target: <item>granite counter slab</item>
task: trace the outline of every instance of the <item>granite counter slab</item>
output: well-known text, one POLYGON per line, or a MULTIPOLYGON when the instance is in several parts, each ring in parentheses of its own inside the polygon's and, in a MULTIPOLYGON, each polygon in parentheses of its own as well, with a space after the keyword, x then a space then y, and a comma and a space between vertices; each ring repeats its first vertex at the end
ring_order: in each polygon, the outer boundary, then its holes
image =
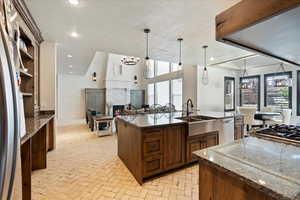
POLYGON ((199 158, 200 162, 204 162, 209 165, 223 171, 228 174, 246 182, 248 184, 274 198, 281 200, 300 200, 300 149, 299 147, 282 143, 253 137, 249 137, 235 142, 206 149, 194 152, 199 158))
POLYGON ((29 139, 33 136, 56 115, 52 114, 45 114, 43 115, 39 115, 35 117, 29 117, 25 118, 26 132, 26 133, 21 139, 21 144, 23 144, 29 139))
MULTIPOLYGON (((186 121, 178 119, 177 118, 183 116, 184 112, 173 112, 171 113, 164 113, 146 114, 128 115, 118 116, 118 118, 128 123, 141 128, 148 127, 153 127, 169 125, 176 124, 183 124, 187 123, 186 121)), ((231 118, 235 116, 236 115, 232 113, 218 112, 210 112, 196 111, 190 116, 204 116, 213 118, 218 119, 231 118)))

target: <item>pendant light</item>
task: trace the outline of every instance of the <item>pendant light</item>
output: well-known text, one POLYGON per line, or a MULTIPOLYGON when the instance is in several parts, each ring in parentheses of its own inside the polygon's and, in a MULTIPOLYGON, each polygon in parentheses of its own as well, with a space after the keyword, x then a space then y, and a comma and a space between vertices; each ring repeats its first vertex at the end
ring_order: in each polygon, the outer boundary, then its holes
POLYGON ((149 34, 151 31, 150 29, 146 28, 145 30, 144 28, 144 32, 146 35, 146 49, 145 64, 146 68, 145 73, 145 77, 146 79, 149 78, 149 72, 150 74, 149 69, 150 65, 149 50, 149 34))
MULTIPOLYGON (((273 81, 273 85, 276 87, 292 87, 293 83, 292 77, 291 79, 290 77, 287 79, 274 79, 273 81)), ((284 72, 286 72, 284 67, 283 63, 280 63, 279 71, 284 72)))
MULTIPOLYGON (((252 82, 248 80, 247 82, 240 82, 240 88, 243 89, 251 89, 253 88, 253 84, 252 82)), ((248 76, 247 67, 247 63, 246 59, 242 60, 244 61, 244 66, 243 71, 241 68, 241 77, 243 77, 248 76)))
POLYGON ((208 73, 206 59, 206 49, 209 47, 205 45, 204 47, 203 45, 204 53, 204 68, 202 77, 202 81, 203 85, 208 85, 209 82, 208 73))
POLYGON ((178 65, 181 66, 182 64, 182 44, 183 38, 179 38, 177 39, 179 42, 179 61, 178 65))

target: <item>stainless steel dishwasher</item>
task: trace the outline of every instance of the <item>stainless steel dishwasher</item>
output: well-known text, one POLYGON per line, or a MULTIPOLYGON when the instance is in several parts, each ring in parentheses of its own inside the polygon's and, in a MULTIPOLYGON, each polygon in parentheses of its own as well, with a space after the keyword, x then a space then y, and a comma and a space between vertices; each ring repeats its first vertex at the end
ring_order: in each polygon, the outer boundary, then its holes
POLYGON ((233 117, 231 118, 226 118, 217 120, 219 121, 219 144, 223 144, 231 142, 235 141, 234 140, 234 119, 233 117))

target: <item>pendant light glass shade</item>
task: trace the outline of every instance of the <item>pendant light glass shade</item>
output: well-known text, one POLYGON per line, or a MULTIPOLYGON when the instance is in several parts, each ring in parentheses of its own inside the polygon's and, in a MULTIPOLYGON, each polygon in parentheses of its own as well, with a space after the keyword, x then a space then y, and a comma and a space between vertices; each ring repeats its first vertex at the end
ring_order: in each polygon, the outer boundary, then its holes
POLYGON ((207 70, 206 55, 206 50, 208 46, 203 46, 204 52, 204 68, 202 76, 202 81, 203 85, 208 85, 209 81, 208 70, 207 70))

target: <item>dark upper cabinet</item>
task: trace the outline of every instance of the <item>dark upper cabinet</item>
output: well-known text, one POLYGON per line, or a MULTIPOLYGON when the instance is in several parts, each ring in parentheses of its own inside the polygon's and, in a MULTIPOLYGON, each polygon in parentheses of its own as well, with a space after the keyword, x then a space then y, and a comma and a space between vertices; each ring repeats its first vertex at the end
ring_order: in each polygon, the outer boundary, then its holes
POLYGON ((223 12, 216 17, 216 40, 235 46, 261 54, 267 55, 285 62, 288 63, 300 66, 300 46, 298 45, 300 42, 300 0, 270 0, 266 1, 256 0, 243 0, 227 10, 223 12))

